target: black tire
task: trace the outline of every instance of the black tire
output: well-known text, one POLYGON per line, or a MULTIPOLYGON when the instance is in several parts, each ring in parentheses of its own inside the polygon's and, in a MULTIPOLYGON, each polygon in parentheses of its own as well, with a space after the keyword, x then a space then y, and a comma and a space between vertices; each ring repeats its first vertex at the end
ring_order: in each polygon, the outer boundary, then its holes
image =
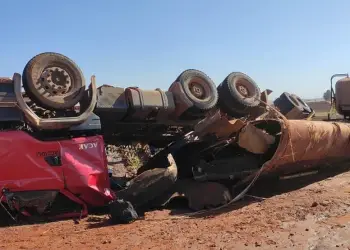
POLYGON ((56 53, 47 52, 36 55, 26 65, 23 71, 23 86, 29 98, 44 108, 55 110, 70 109, 80 101, 84 93, 85 87, 85 80, 81 70, 71 59, 63 55, 56 53), (43 74, 47 74, 44 77, 43 74))
POLYGON ((308 104, 307 104, 298 96, 294 94, 291 94, 300 104, 306 112, 311 113, 312 111, 308 104))
POLYGON ((245 74, 240 72, 231 72, 218 87, 219 101, 219 105, 220 109, 229 115, 233 117, 240 117, 255 113, 256 110, 259 109, 261 92, 258 86, 255 81, 245 74), (245 94, 241 89, 245 90, 245 94))
POLYGON ((289 112, 294 108, 298 108, 301 112, 303 109, 303 107, 301 103, 292 95, 287 92, 283 92, 274 102, 274 106, 277 107, 282 114, 285 115, 289 112))
POLYGON ((177 179, 177 172, 168 167, 169 168, 157 168, 145 171, 131 180, 129 186, 125 189, 118 191, 118 198, 128 201, 137 209, 146 206, 149 202, 165 193, 169 189, 172 187, 177 179))
POLYGON ((204 73, 198 70, 193 69, 189 69, 182 72, 177 78, 175 82, 179 82, 181 85, 185 95, 192 102, 194 106, 193 107, 199 111, 204 111, 214 108, 218 101, 218 94, 215 83, 204 73))

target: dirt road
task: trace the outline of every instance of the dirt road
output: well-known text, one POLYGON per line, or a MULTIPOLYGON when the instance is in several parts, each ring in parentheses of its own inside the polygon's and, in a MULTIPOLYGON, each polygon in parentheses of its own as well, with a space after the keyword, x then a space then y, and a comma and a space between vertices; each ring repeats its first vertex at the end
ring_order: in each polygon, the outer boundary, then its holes
POLYGON ((81 221, 78 225, 72 221, 57 222, 44 224, 19 226, 0 229, 1 240, 0 249, 350 249, 350 173, 348 172, 311 184, 309 179, 302 182, 295 179, 285 183, 281 183, 271 189, 267 184, 258 184, 255 189, 255 193, 266 197, 272 196, 263 201, 247 199, 217 213, 209 216, 186 219, 171 219, 170 210, 156 211, 147 213, 144 219, 128 225, 109 226, 104 216, 92 216, 81 221), (261 185, 265 186, 265 194, 261 192, 261 185), (278 194, 286 191, 290 192, 278 194))

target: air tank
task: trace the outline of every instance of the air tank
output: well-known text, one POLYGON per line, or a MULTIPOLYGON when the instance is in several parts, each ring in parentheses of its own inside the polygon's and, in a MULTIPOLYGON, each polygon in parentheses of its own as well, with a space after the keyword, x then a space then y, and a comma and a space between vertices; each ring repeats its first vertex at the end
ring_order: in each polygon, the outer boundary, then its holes
POLYGON ((337 81, 335 85, 335 104, 337 112, 342 115, 346 115, 346 116, 350 115, 350 79, 348 76, 337 81))

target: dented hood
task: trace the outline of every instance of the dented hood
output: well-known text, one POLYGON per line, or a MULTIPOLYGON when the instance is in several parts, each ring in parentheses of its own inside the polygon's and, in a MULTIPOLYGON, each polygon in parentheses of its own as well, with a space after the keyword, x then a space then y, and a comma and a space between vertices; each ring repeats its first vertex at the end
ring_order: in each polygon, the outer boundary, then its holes
POLYGON ((91 206, 103 206, 107 202, 113 198, 109 190, 110 185, 108 177, 107 162, 105 153, 104 144, 102 136, 95 136, 76 138, 64 140, 44 141, 39 140, 22 131, 7 131, 5 132, 0 132, 0 152, 1 160, 0 169, 1 173, 0 178, 0 187, 9 189, 12 192, 33 191, 46 190, 69 191, 86 203, 91 206))
POLYGON ((63 169, 63 173, 65 178, 65 188, 76 195, 90 206, 103 206, 109 201, 113 199, 110 187, 107 164, 107 160, 102 136, 93 136, 95 137, 77 138, 70 140, 60 142, 63 169))

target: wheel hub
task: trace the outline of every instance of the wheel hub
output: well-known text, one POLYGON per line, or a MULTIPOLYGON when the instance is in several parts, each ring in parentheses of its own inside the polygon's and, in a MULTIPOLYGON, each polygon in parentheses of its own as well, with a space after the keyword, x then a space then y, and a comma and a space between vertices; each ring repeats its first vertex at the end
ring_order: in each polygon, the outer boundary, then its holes
POLYGON ((237 88, 237 89, 241 95, 245 96, 243 97, 247 97, 249 96, 249 92, 247 88, 246 87, 242 85, 238 85, 237 88))
POLYGON ((52 95, 62 95, 68 92, 72 85, 70 76, 69 76, 68 72, 63 69, 59 67, 49 67, 51 68, 46 68, 41 75, 39 83, 44 88, 46 92, 50 93, 52 95))
POLYGON ((204 88, 199 84, 195 82, 191 84, 190 89, 191 93, 197 98, 201 99, 204 98, 205 92, 204 88))

